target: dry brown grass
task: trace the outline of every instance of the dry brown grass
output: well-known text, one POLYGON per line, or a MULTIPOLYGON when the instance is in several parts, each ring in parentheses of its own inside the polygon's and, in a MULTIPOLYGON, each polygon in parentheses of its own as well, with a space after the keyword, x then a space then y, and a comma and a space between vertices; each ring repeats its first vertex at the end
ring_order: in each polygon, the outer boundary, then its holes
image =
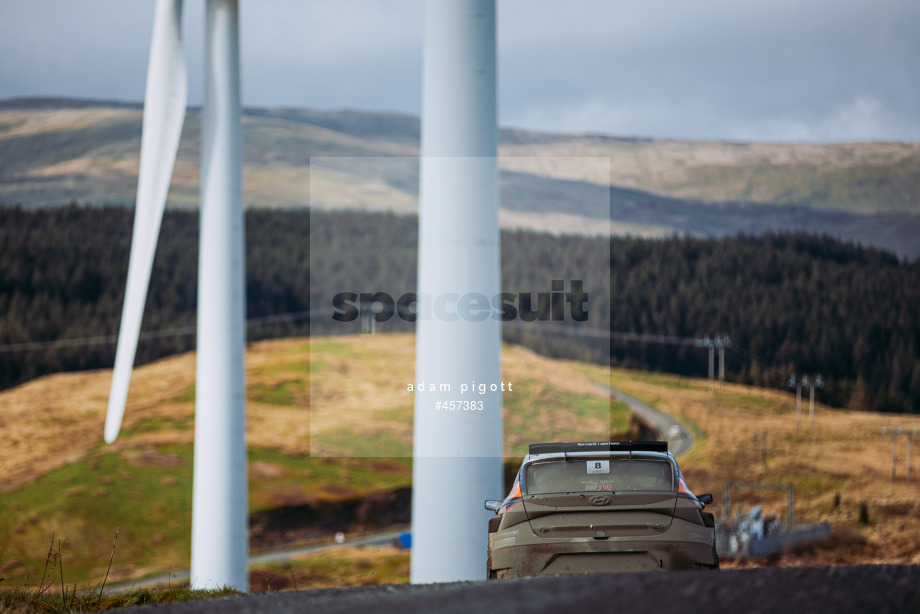
MULTIPOLYGON (((793 393, 727 385, 723 393, 711 393, 705 381, 613 370, 612 385, 654 404, 676 417, 697 434, 697 445, 680 461, 695 492, 713 492, 718 512, 724 482, 795 484, 798 521, 832 523, 836 539, 807 551, 784 556, 778 564, 810 564, 816 562, 920 562, 920 450, 914 449, 912 485, 905 484, 905 436, 897 438, 898 480, 891 482, 890 438, 881 434, 882 426, 913 428, 914 422, 907 416, 837 410, 818 404, 814 432, 810 432, 805 401, 800 431, 796 431, 793 393), (861 505, 868 511, 869 523, 859 523, 861 505)), ((305 339, 274 340, 252 344, 247 353, 248 435, 250 445, 296 455, 310 452, 311 424, 315 435, 340 431, 345 423, 357 437, 384 433, 410 447, 414 395, 405 388, 414 381, 413 335, 368 335, 314 339, 313 382, 307 375, 312 343, 305 339)), ((0 493, 13 490, 56 468, 89 457, 101 443, 110 377, 108 370, 47 376, 0 394, 0 493)), ((195 369, 194 354, 185 354, 140 367, 134 374, 123 426, 132 434, 113 445, 133 466, 170 467, 179 460, 160 448, 165 444, 191 442, 194 405, 191 395, 195 369), (145 421, 157 421, 158 428, 142 428, 145 421)), ((520 423, 521 416, 505 414, 507 455, 528 428, 548 439, 566 425, 565 413, 540 407, 541 401, 559 393, 602 397, 593 382, 607 380, 607 370, 546 359, 520 347, 506 347, 503 356, 503 381, 531 383, 528 397, 515 411, 532 416, 520 423)), ((768 514, 786 515, 783 493, 739 488, 732 495, 733 503, 746 507, 760 503, 768 514)), ((259 460, 250 467, 254 475, 275 480, 289 470, 281 465, 259 460)), ((586 438, 601 426, 585 423, 586 438)), ((513 406, 511 392, 505 393, 506 407, 513 406)))
POLYGON ((400 584, 409 583, 410 551, 392 546, 346 546, 333 547, 316 553, 296 555, 289 563, 257 566, 250 571, 251 592, 269 592, 296 589, 300 590, 384 584, 400 584))
POLYGON ((91 128, 101 123, 130 120, 140 121, 142 114, 140 109, 123 109, 96 108, 92 109, 66 109, 42 111, 0 111, 0 136, 5 138, 27 136, 48 132, 54 132, 64 130, 77 130, 85 128, 91 128))
MULTIPOLYGON (((325 436, 341 431, 345 424, 352 435, 370 437, 384 433, 402 444, 406 454, 411 453, 414 395, 407 387, 416 384, 414 377, 414 336, 410 334, 387 335, 336 337, 334 343, 338 346, 334 352, 318 345, 317 362, 323 362, 322 370, 314 378, 311 394, 311 418, 314 452, 321 454, 332 453, 335 449, 325 436)), ((514 395, 514 383, 535 380, 548 390, 604 398, 589 377, 578 372, 571 363, 547 359, 519 346, 506 346, 503 351, 503 368, 502 381, 511 383, 512 390, 505 393, 505 400, 514 395)), ((530 424, 528 428, 539 430, 549 436, 558 429, 560 422, 571 429, 571 424, 565 424, 564 408, 555 408, 554 412, 544 412, 541 424, 530 424)), ((514 419, 506 409, 505 455, 511 455, 513 446, 519 442, 512 427, 514 419)), ((608 426, 586 421, 581 425, 585 433, 601 432, 608 426)), ((459 382, 452 382, 453 388, 450 398, 461 399, 457 389, 459 382)), ((478 394, 461 398, 476 400, 478 394)))
MULTIPOLYGON (((613 384, 655 405, 705 435, 680 462, 695 493, 712 492, 716 498, 715 509, 720 509, 722 488, 726 481, 775 484, 791 482, 796 489, 796 513, 798 522, 831 522, 836 538, 815 548, 774 559, 771 564, 886 563, 920 563, 920 504, 917 497, 920 484, 920 450, 913 449, 911 485, 905 482, 906 436, 897 438, 898 480, 892 484, 890 437, 881 435, 883 425, 913 427, 914 420, 905 415, 844 411, 816 404, 814 432, 809 431, 807 396, 803 402, 800 431, 796 431, 795 394, 727 384, 723 393, 710 393, 707 381, 668 377, 644 376, 622 371, 613 371, 613 384), (859 524, 859 507, 864 503, 869 511, 869 524, 859 524), (762 454, 766 433, 766 465, 762 454)), ((763 504, 765 512, 785 518, 785 494, 757 489, 737 489, 732 491, 732 506, 763 504)))
POLYGON ((761 181, 752 181, 755 171, 764 168, 784 169, 794 172, 806 168, 840 171, 867 165, 897 165, 919 155, 920 143, 854 143, 820 144, 741 143, 652 139, 636 142, 582 138, 574 138, 570 141, 524 145, 506 145, 501 148, 501 166, 504 170, 532 173, 542 176, 633 188, 671 197, 720 201, 739 199, 754 202, 767 202, 782 196, 778 188, 761 181), (706 178, 718 170, 718 182, 706 178), (573 164, 570 159, 580 159, 579 164, 573 164))
POLYGON ((540 213, 513 211, 502 209, 499 213, 500 224, 502 228, 531 230, 555 235, 570 234, 593 236, 614 235, 625 235, 650 238, 662 237, 673 234, 673 229, 662 226, 636 224, 614 220, 604 220, 582 216, 563 213, 540 213))
MULTIPOLYGON (((308 339, 283 339, 254 343, 248 346, 246 376, 251 395, 247 405, 247 436, 250 446, 277 450, 286 454, 304 455, 310 452, 311 425, 315 435, 343 430, 345 425, 358 436, 385 431, 411 448, 411 429, 414 395, 406 389, 414 380, 414 336, 406 335, 368 335, 328 338, 334 349, 318 349, 314 358, 323 368, 314 375, 311 388, 306 366, 312 357, 308 339), (283 386, 292 395, 287 405, 253 399, 253 389, 275 389, 283 386)), ((50 471, 86 457, 101 444, 111 377, 111 370, 49 375, 0 393, 0 450, 0 493, 14 490, 50 471)), ((132 436, 119 438, 108 450, 143 455, 167 443, 191 443, 194 405, 190 392, 195 382, 195 353, 186 353, 134 369, 122 428, 132 436), (157 429, 137 428, 144 422, 159 421, 163 425, 157 429)), ((506 347, 503 355, 504 381, 536 380, 563 392, 601 396, 588 377, 577 372, 570 364, 543 358, 521 347, 506 347)))
POLYGON ((9 491, 33 480, 38 476, 82 458, 95 445, 101 441, 110 379, 105 372, 85 372, 54 375, 38 379, 0 394, 0 447, 4 452, 0 458, 0 492, 9 491))

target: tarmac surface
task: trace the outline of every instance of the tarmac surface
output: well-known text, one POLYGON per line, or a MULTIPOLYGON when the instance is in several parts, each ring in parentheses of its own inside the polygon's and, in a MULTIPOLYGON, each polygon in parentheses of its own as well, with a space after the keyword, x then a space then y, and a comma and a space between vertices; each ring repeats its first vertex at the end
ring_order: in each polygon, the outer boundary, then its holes
POLYGON ((551 614, 612 612, 670 614, 771 613, 850 613, 887 614, 920 612, 920 566, 875 565, 869 566, 760 568, 742 570, 663 572, 540 577, 509 580, 418 585, 392 585, 253 594, 208 601, 130 608, 132 612, 148 611, 190 614, 216 611, 239 614, 305 612, 336 614, 386 614, 496 612, 504 614, 551 614))

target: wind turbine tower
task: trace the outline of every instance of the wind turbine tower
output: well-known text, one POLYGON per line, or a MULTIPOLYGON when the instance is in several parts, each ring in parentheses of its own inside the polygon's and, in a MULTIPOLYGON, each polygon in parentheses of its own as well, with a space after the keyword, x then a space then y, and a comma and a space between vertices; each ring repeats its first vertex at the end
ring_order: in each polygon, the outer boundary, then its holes
POLYGON ((195 586, 214 587, 225 583, 248 591, 248 500, 245 403, 245 311, 244 218, 242 192, 242 143, 238 35, 238 9, 236 0, 211 0, 207 2, 204 106, 202 127, 201 180, 196 401, 191 576, 195 586))
MULTIPOLYGON (((245 299, 244 222, 242 202, 242 153, 237 0, 207 0, 206 13, 205 96, 202 124, 202 134, 197 361, 191 579, 192 588, 215 588, 227 585, 248 592, 248 503, 245 435, 245 299)), ((105 438, 110 444, 117 438, 121 425, 158 236, 186 109, 187 75, 181 37, 182 0, 157 0, 145 100, 138 192, 127 285, 106 422, 105 438)))
POLYGON ((422 298, 417 323, 416 382, 451 384, 452 396, 446 400, 444 392, 415 391, 411 580, 415 583, 484 579, 488 514, 482 503, 502 490, 502 392, 491 390, 462 399, 483 402, 479 411, 437 409, 438 401, 462 400, 458 393, 461 383, 493 384, 501 381, 501 322, 476 306, 500 293, 496 88, 496 8, 494 0, 429 0, 425 7, 419 228, 418 295, 422 298))

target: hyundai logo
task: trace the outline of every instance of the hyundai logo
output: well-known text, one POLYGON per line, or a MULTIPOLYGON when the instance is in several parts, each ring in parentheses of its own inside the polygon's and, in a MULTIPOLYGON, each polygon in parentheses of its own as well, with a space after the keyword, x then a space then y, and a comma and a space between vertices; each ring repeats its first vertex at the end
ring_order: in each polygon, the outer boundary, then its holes
POLYGON ((609 503, 610 499, 608 496, 598 495, 590 497, 589 502, 593 505, 605 505, 609 503))

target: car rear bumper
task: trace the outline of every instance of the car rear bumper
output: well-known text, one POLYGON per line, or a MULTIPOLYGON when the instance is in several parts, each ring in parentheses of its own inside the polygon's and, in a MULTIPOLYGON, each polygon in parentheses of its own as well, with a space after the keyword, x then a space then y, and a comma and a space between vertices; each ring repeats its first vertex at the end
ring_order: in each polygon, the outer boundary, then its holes
MULTIPOLYGON (((489 578, 508 578, 540 575, 631 572, 709 568, 718 568, 718 561, 714 549, 713 530, 693 525, 685 527, 673 526, 665 534, 647 539, 626 539, 622 538, 602 540, 585 538, 559 540, 536 537, 524 524, 513 537, 501 536, 503 532, 492 534, 490 541, 489 578)), ((674 525, 685 524, 676 519, 674 525)))

